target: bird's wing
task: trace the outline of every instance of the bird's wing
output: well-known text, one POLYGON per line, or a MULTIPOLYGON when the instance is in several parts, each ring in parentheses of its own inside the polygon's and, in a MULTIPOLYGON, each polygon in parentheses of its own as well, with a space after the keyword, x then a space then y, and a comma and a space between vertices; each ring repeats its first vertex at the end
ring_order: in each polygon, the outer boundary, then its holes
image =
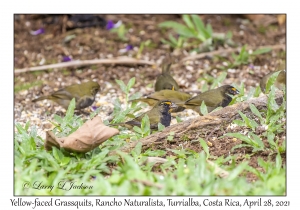
MULTIPOLYGON (((60 90, 59 90, 51 94, 51 96, 56 98, 63 99, 67 99, 71 100, 73 100, 71 99, 75 97, 69 92, 63 89, 62 89, 60 90)), ((75 98, 77 98, 76 95, 75 98)))
POLYGON ((198 95, 192 98, 187 101, 186 100, 186 104, 191 105, 198 105, 198 106, 202 104, 202 101, 204 101, 206 105, 206 106, 213 107, 219 106, 219 105, 222 101, 222 94, 217 91, 206 91, 208 92, 201 93, 198 95), (220 99, 218 102, 217 98, 220 99))

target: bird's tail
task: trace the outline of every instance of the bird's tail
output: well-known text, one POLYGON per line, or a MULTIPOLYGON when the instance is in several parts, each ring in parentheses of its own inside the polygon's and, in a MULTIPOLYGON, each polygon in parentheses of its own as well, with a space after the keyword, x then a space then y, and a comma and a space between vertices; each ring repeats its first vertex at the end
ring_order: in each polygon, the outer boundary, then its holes
POLYGON ((162 74, 168 73, 170 72, 170 68, 173 62, 172 57, 171 59, 171 55, 168 54, 164 60, 162 64, 162 74))
POLYGON ((47 96, 42 96, 40 97, 32 100, 32 102, 42 101, 40 100, 42 100, 50 98, 47 96))

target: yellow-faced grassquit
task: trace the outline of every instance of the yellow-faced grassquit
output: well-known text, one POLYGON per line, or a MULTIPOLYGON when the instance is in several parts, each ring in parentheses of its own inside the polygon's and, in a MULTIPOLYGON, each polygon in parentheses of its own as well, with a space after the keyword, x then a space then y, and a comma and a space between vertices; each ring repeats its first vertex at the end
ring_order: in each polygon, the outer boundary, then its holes
MULTIPOLYGON (((278 88, 279 89, 283 89, 283 86, 286 85, 286 71, 284 70, 280 70, 280 72, 277 77, 276 82, 275 80, 274 86, 278 88)), ((273 72, 271 72, 263 77, 260 82, 260 87, 263 93, 264 92, 265 94, 266 86, 266 85, 270 77, 276 72, 279 72, 277 71, 273 72)))
POLYGON ((178 90, 179 88, 178 84, 177 83, 171 75, 170 72, 170 68, 172 64, 172 62, 170 56, 167 56, 163 63, 162 64, 162 72, 157 78, 155 84, 155 91, 166 90, 164 89, 174 90, 178 90))
POLYGON ((68 108, 70 102, 74 97, 75 99, 76 105, 75 109, 78 110, 83 109, 91 105, 95 100, 95 96, 98 91, 99 91, 100 87, 98 83, 93 81, 89 81, 84 83, 71 85, 54 92, 47 96, 42 96, 36 99, 32 100, 32 102, 34 102, 46 99, 52 100, 66 109, 68 108))
POLYGON ((158 128, 158 124, 159 122, 167 128, 170 124, 171 120, 171 116, 170 112, 172 112, 172 109, 177 108, 177 105, 169 100, 161 100, 163 101, 158 101, 152 109, 131 120, 124 123, 109 124, 112 126, 114 126, 118 125, 126 127, 130 129, 136 126, 140 127, 141 123, 142 120, 145 115, 148 115, 150 123, 150 128, 152 129, 156 129, 158 128))
MULTIPOLYGON (((143 98, 132 100, 132 102, 138 102, 138 101, 146 103, 151 106, 154 106, 158 101, 165 100, 169 100, 172 102, 177 103, 184 102, 193 96, 190 95, 190 94, 178 91, 172 90, 162 90, 155 92, 145 98, 143 98)), ((172 109, 172 112, 177 112, 182 111, 186 108, 182 107, 178 107, 178 109, 172 109)))
POLYGON ((216 108, 220 106, 225 107, 232 101, 232 99, 230 95, 235 95, 240 94, 238 90, 232 86, 228 85, 224 85, 220 87, 215 89, 209 90, 205 92, 201 93, 196 96, 189 99, 183 103, 179 103, 176 105, 181 106, 182 106, 188 109, 192 109, 200 114, 200 107, 203 101, 207 107, 208 112, 212 111, 216 108))

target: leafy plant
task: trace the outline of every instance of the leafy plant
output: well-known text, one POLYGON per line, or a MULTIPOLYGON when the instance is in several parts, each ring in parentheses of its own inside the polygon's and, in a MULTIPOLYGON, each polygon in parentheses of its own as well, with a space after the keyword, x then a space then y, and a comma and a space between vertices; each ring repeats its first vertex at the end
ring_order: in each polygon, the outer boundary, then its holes
POLYGON ((121 24, 120 26, 116 28, 112 28, 110 31, 110 32, 115 33, 117 34, 119 39, 122 41, 128 41, 128 38, 126 36, 128 32, 128 28, 127 30, 124 24, 121 24))
POLYGON ((51 121, 52 124, 56 126, 53 130, 54 133, 59 137, 67 136, 75 131, 84 123, 81 117, 79 116, 74 115, 75 105, 75 99, 73 98, 70 103, 65 116, 63 119, 61 116, 55 114, 54 117, 55 122, 51 121))
POLYGON ((217 42, 220 41, 224 42, 226 40, 231 38, 230 33, 226 35, 221 33, 213 33, 213 30, 210 24, 205 25, 199 16, 199 15, 194 14, 192 15, 182 15, 182 18, 185 24, 185 25, 178 23, 174 21, 166 21, 159 24, 158 26, 162 28, 172 28, 176 33, 180 35, 180 36, 177 41, 172 35, 169 35, 169 40, 171 41, 162 40, 162 42, 166 43, 175 48, 179 48, 183 47, 184 42, 188 39, 191 38, 198 40, 198 42, 203 43, 205 47, 213 45, 213 41, 217 42))
POLYGON ((231 54, 233 59, 233 62, 229 62, 229 65, 225 67, 221 67, 224 69, 233 68, 245 64, 243 65, 250 63, 254 57, 258 55, 267 53, 271 51, 271 49, 269 48, 264 48, 258 49, 251 53, 251 54, 246 50, 247 46, 245 44, 241 49, 240 53, 237 55, 234 53, 231 54))
POLYGON ((113 118, 112 123, 123 122, 125 121, 125 117, 129 117, 134 118, 136 117, 131 113, 134 113, 140 110, 142 105, 137 106, 137 104, 136 102, 132 103, 129 107, 128 100, 132 100, 141 97, 141 93, 137 92, 134 94, 130 96, 129 97, 130 90, 133 86, 135 82, 135 78, 134 77, 130 79, 127 85, 122 81, 120 80, 116 80, 117 84, 119 85, 121 89, 125 94, 125 99, 126 105, 125 109, 123 108, 119 99, 117 98, 114 104, 113 118))
POLYGON ((248 136, 238 133, 229 133, 225 134, 226 136, 238 138, 239 139, 246 143, 247 144, 242 144, 234 146, 231 150, 233 151, 234 149, 244 147, 251 147, 253 148, 252 152, 263 151, 265 148, 263 141, 260 138, 260 137, 255 134, 251 132, 250 131, 248 136))
POLYGON ((265 187, 271 190, 275 193, 282 192, 283 188, 284 190, 286 185, 285 166, 282 166, 282 159, 279 153, 278 153, 276 157, 275 164, 274 163, 269 161, 265 161, 261 158, 258 158, 258 163, 263 169, 263 171, 258 170, 251 167, 252 166, 247 166, 246 170, 255 174, 258 178, 264 182, 265 182, 265 187))
POLYGON ((172 48, 179 49, 183 48, 187 46, 186 38, 182 37, 183 36, 178 36, 178 39, 177 39, 171 34, 169 34, 169 40, 161 39, 162 43, 166 44, 172 47, 172 48))
MULTIPOLYGON (((238 125, 240 126, 244 126, 248 127, 254 131, 255 131, 255 130, 259 125, 253 120, 249 118, 244 114, 240 111, 238 111, 238 112, 242 118, 242 120, 234 120, 233 122, 238 125)), ((252 103, 251 105, 253 106, 252 103)))
POLYGON ((208 74, 204 74, 203 77, 199 78, 198 81, 200 81, 204 80, 206 82, 203 86, 201 90, 203 92, 208 90, 208 86, 205 84, 211 84, 210 90, 211 89, 213 89, 219 87, 226 78, 227 74, 226 72, 221 72, 216 78, 208 74))

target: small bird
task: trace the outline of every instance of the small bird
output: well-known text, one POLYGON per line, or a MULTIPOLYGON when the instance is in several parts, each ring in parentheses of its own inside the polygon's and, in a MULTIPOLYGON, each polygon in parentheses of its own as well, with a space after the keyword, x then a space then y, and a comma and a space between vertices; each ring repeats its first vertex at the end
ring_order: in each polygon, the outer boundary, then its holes
POLYGON ((177 105, 169 100, 161 100, 163 101, 158 101, 152 109, 131 120, 124 123, 109 124, 112 126, 120 125, 126 127, 130 129, 136 126, 140 127, 141 123, 142 120, 145 115, 148 115, 150 123, 150 128, 153 129, 158 129, 158 124, 159 122, 167 128, 170 124, 171 120, 171 116, 170 112, 172 112, 172 109, 176 109, 177 105))
MULTIPOLYGON (((130 101, 133 102, 142 102, 146 103, 151 106, 154 106, 158 101, 165 100, 169 100, 174 103, 184 102, 193 96, 190 95, 190 94, 178 91, 172 90, 161 90, 156 92, 155 92, 145 98, 141 98, 133 100, 130 101)), ((179 112, 184 110, 186 108, 182 107, 178 107, 178 109, 172 109, 172 112, 179 112)))
MULTIPOLYGON (((281 72, 278 75, 276 80, 274 84, 278 89, 283 89, 283 86, 286 85, 286 70, 279 70, 281 72)), ((264 92, 265 94, 266 86, 266 85, 270 77, 276 72, 279 72, 277 71, 273 72, 271 72, 263 77, 260 82, 260 87, 263 93, 264 92)))
POLYGON ((95 96, 98 91, 99 91, 100 87, 98 83, 93 81, 89 81, 84 83, 71 85, 54 92, 47 96, 42 96, 33 100, 32 101, 32 102, 36 102, 41 100, 48 99, 53 101, 60 105, 66 109, 68 108, 70 102, 74 97, 75 99, 76 105, 75 109, 78 110, 83 109, 91 105, 95 100, 95 96))
POLYGON ((188 109, 191 109, 197 112, 201 115, 200 111, 200 107, 203 101, 207 107, 209 113, 210 112, 212 111, 216 108, 220 106, 225 107, 232 101, 232 99, 230 95, 235 95, 240 94, 238 90, 232 86, 228 85, 224 85, 220 87, 215 89, 209 90, 205 92, 201 93, 196 96, 189 99, 183 103, 177 103, 178 106, 182 106, 188 109))
POLYGON ((170 68, 172 64, 172 62, 170 56, 167 56, 162 65, 162 74, 159 75, 156 80, 155 85, 155 91, 158 91, 167 89, 172 90, 176 90, 176 92, 179 88, 178 84, 177 83, 171 75, 170 72, 170 68))

